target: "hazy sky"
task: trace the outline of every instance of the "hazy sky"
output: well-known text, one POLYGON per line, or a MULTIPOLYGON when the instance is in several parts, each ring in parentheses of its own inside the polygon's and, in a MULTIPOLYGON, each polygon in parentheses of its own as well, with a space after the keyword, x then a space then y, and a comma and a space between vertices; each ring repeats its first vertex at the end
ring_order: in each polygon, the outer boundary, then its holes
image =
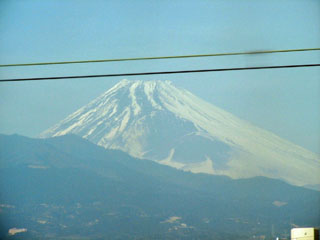
MULTIPOLYGON (((19 63, 155 56, 216 53, 217 52, 247 51, 320 47, 320 0, 224 0, 220 1, 210 0, 169 0, 104 1, 58 0, 0 0, 0 64, 19 63)), ((254 124, 315 152, 320 153, 320 68, 269 70, 178 75, 134 77, 127 79, 169 79, 176 85, 187 89, 202 98, 254 124)), ((123 78, 111 78, 107 79, 85 79, 36 82, 0 83, 0 133, 10 134, 15 133, 34 137, 114 85, 123 78)), ((288 64, 320 63, 320 51, 311 53, 294 53, 248 56, 240 56, 196 59, 160 60, 144 62, 108 63, 77 65, 1 68, 0 72, 1 78, 38 77, 86 74, 98 74, 149 71, 174 70, 288 64)))

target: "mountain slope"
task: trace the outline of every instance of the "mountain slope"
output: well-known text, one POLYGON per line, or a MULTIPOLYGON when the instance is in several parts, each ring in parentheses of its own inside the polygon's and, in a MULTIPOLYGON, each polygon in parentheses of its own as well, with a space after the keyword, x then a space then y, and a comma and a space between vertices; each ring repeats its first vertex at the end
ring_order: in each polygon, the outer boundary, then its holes
POLYGON ((56 125, 41 134, 41 137, 47 137, 58 136, 70 133, 83 137, 105 148, 122 150, 135 157, 153 160, 171 166, 181 169, 212 174, 225 175, 235 178, 243 178, 257 176, 263 176, 282 179, 295 185, 320 184, 320 165, 319 156, 271 133, 256 127, 245 121, 198 98, 188 91, 176 88, 169 81, 133 81, 123 80, 112 88, 56 125))
POLYGON ((204 239, 204 234, 214 239, 250 239, 254 235, 269 235, 272 225, 276 226, 276 232, 283 233, 291 228, 291 224, 302 226, 316 226, 320 224, 320 193, 315 191, 289 185, 282 181, 259 177, 249 179, 233 180, 227 177, 185 172, 149 161, 136 159, 117 150, 107 150, 79 137, 69 135, 46 139, 31 139, 19 136, 8 136, 0 135, 0 214, 0 225, 6 229, 16 227, 28 229, 29 239, 76 239, 76 235, 90 239, 128 239, 141 238, 174 239, 204 239), (235 237, 225 238, 225 232, 235 237))

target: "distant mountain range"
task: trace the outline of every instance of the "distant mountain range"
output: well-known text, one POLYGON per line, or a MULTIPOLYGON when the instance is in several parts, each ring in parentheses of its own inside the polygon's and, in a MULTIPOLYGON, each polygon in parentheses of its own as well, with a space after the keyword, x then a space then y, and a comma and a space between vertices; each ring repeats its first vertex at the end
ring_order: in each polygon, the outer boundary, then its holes
POLYGON ((137 158, 148 159, 183 170, 228 176, 236 179, 260 176, 284 180, 289 183, 296 185, 313 187, 320 184, 320 157, 313 153, 301 147, 282 139, 274 134, 259 128, 228 113, 202 100, 186 90, 177 88, 167 81, 133 81, 123 80, 96 99, 78 110, 59 123, 42 133, 41 137, 61 136, 67 134, 75 134, 108 149, 118 149, 124 151, 137 158))
POLYGON ((32 139, 16 135, 0 135, 0 239, 209 239, 224 240, 255 239, 262 235, 268 236, 286 234, 294 226, 320 226, 320 193, 315 191, 287 184, 283 181, 262 177, 234 180, 228 177, 204 174, 195 174, 175 169, 152 161, 137 159, 117 150, 107 150, 77 136, 69 135, 45 139, 32 139), (8 230, 14 228, 28 230, 12 236, 8 236, 8 230))

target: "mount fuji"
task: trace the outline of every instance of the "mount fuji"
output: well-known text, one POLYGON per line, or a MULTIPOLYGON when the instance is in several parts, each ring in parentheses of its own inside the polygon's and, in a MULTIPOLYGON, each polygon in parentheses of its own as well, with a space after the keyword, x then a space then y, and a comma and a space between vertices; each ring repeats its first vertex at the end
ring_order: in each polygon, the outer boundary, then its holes
POLYGON ((187 171, 219 175, 224 175, 234 178, 246 178, 258 176, 280 179, 292 184, 300 186, 320 184, 320 159, 318 155, 279 137, 272 133, 257 127, 197 97, 188 91, 175 87, 170 81, 135 81, 123 80, 103 94, 44 132, 39 136, 44 138, 72 134, 80 136, 108 149, 119 149, 137 158, 146 159, 187 171))

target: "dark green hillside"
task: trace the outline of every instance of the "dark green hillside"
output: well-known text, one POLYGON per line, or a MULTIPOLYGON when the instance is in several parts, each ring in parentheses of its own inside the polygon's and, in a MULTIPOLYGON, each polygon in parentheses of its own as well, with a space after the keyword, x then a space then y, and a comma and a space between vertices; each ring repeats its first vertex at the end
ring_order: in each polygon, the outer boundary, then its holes
POLYGON ((313 226, 320 225, 320 193, 315 191, 289 185, 281 181, 262 177, 249 179, 235 180, 222 176, 189 173, 181 171, 146 160, 135 159, 120 151, 106 150, 76 136, 65 136, 48 139, 32 139, 16 135, 8 136, 0 135, 0 203, 1 237, 9 239, 210 239, 249 239, 254 235, 271 235, 272 224, 275 233, 279 235, 288 233, 292 223, 301 226, 313 226), (26 233, 19 233, 14 236, 8 236, 8 228, 28 228, 26 233))

